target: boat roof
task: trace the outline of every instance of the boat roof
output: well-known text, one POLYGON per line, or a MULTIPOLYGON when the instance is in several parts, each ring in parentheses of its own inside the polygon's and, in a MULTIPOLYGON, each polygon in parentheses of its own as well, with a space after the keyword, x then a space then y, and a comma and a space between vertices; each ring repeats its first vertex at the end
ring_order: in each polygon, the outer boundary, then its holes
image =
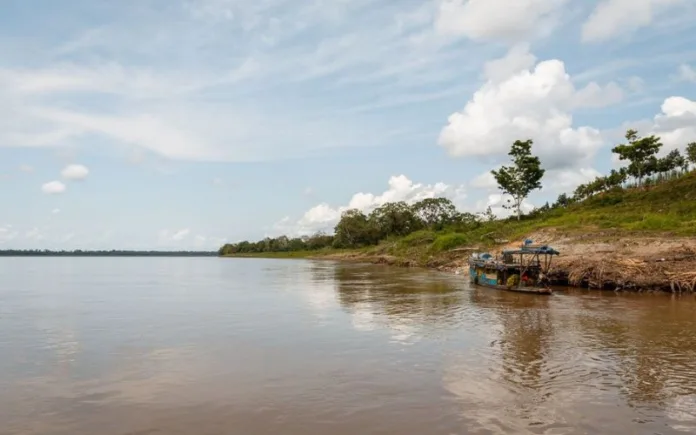
POLYGON ((503 251, 503 254, 528 254, 532 255, 536 254, 549 255, 560 255, 560 252, 548 246, 544 245, 542 246, 524 246, 518 249, 506 250, 503 251))

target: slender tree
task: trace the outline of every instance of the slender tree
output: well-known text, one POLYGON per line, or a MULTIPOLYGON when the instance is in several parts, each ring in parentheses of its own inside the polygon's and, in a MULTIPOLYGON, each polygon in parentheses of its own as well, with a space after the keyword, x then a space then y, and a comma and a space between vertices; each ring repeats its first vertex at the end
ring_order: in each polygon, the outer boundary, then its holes
POLYGON ((634 177, 638 180, 638 185, 641 185, 644 177, 653 174, 657 169, 657 162, 656 155, 662 146, 660 138, 653 135, 646 137, 640 138, 636 130, 629 129, 625 136, 629 144, 622 144, 613 148, 612 152, 617 154, 620 160, 628 160, 630 163, 627 169, 628 174, 634 177))
POLYGON ((539 158, 531 154, 532 140, 522 141, 517 140, 513 144, 508 154, 511 158, 513 166, 504 166, 498 170, 491 171, 497 182, 499 187, 502 192, 511 196, 513 205, 505 208, 513 208, 516 212, 518 220, 521 219, 521 207, 522 203, 532 191, 541 188, 541 183, 545 170, 541 168, 541 164, 539 158))

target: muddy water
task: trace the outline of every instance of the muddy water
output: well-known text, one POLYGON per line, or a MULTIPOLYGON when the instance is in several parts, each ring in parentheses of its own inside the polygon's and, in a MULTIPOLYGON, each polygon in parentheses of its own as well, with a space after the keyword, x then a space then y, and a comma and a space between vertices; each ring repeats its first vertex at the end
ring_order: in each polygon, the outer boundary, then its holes
POLYGON ((122 435, 127 434, 353 435, 358 434, 596 434, 600 433, 665 434, 696 432, 696 303, 694 298, 569 291, 548 298, 470 288, 461 277, 380 267, 302 261, 195 259, 17 258, 0 261, 0 434, 122 435))

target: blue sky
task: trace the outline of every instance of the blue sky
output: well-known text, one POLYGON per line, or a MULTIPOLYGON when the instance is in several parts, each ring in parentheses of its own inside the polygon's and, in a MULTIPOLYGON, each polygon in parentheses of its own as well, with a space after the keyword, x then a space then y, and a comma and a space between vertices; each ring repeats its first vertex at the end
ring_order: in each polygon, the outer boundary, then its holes
POLYGON ((628 126, 663 136, 666 151, 696 140, 696 3, 692 0, 396 0, 389 2, 373 0, 121 0, 3 0, 0 6, 0 226, 0 248, 49 248, 214 249, 223 242, 287 234, 302 234, 331 228, 342 210, 353 206, 368 211, 386 201, 448 196, 463 210, 505 212, 488 170, 507 161, 507 150, 514 139, 532 139, 547 171, 544 190, 531 196, 526 207, 537 206, 615 166, 610 150, 628 126))

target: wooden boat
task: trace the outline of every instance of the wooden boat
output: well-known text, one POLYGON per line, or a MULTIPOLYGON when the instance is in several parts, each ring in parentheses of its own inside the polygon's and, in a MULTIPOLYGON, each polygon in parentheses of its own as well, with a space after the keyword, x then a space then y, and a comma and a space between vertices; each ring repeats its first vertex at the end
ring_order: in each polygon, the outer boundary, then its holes
POLYGON ((497 258, 488 253, 475 253, 468 258, 470 282, 477 285, 503 290, 526 293, 549 295, 553 293, 552 289, 548 286, 546 277, 554 255, 559 255, 559 252, 548 246, 533 246, 531 240, 527 240, 519 249, 503 251, 501 256, 497 258))

